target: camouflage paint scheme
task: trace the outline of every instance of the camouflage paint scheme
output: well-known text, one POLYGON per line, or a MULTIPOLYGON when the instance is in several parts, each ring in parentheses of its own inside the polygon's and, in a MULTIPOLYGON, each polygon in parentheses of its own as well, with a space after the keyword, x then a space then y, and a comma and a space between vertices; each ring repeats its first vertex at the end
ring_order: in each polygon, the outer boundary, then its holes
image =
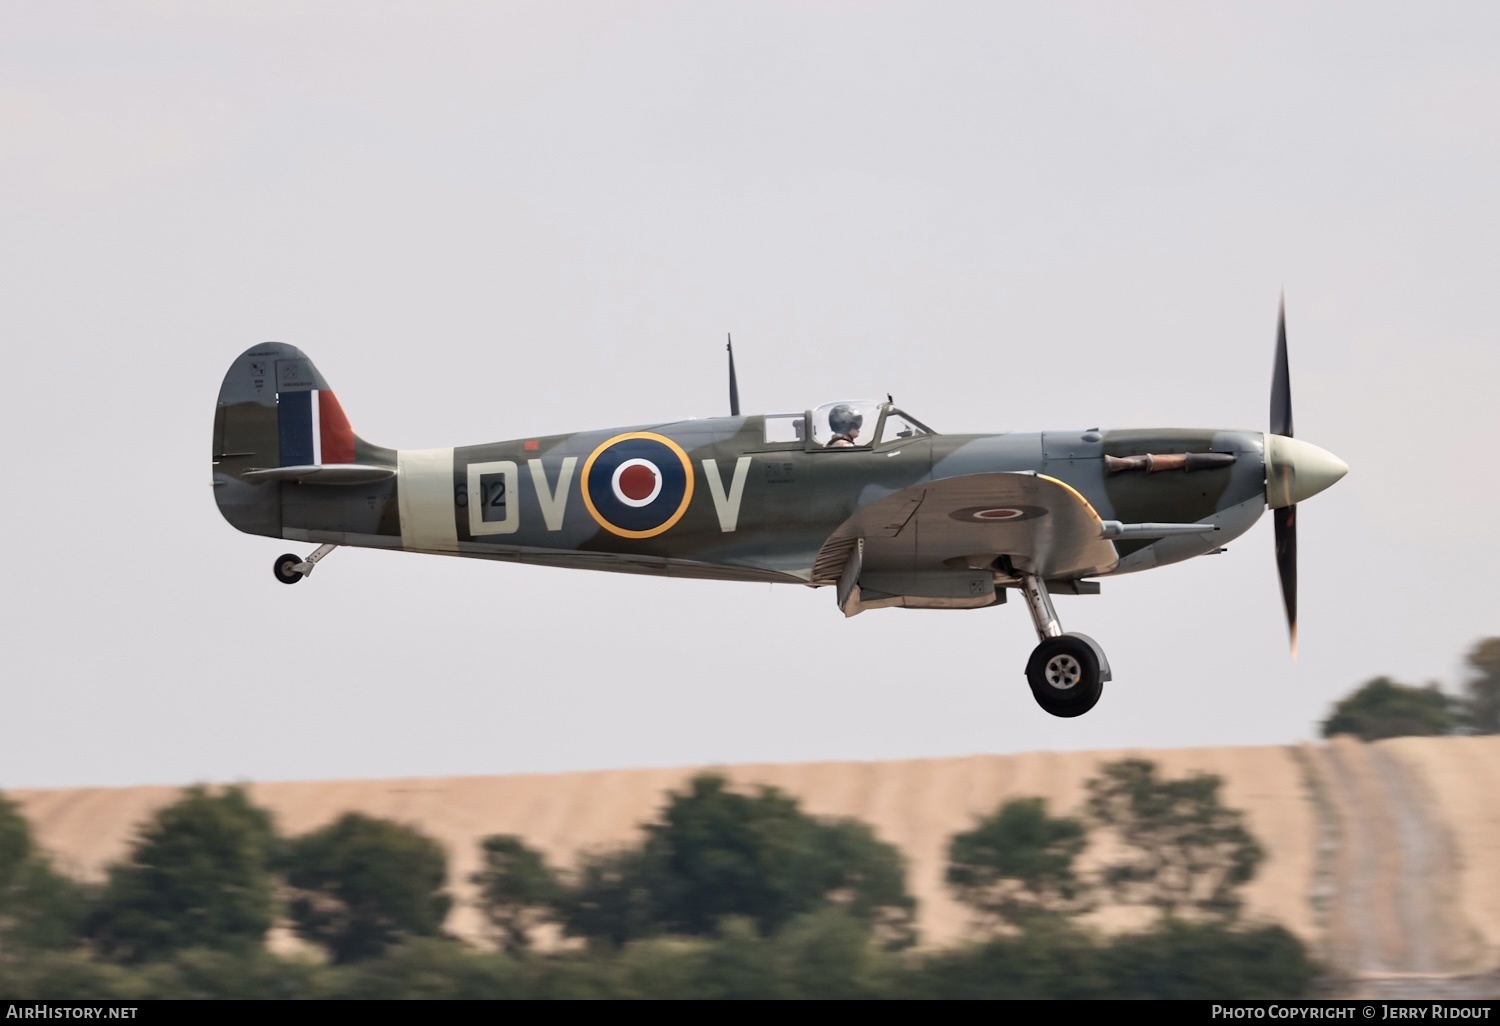
POLYGON ((396 549, 588 569, 725 580, 833 586, 848 565, 856 534, 871 540, 858 573, 867 609, 880 605, 969 608, 1001 602, 1023 570, 1045 576, 1053 590, 1088 591, 1078 580, 1143 570, 1215 551, 1250 528, 1267 506, 1266 434, 1250 430, 1078 430, 969 435, 923 434, 858 448, 820 449, 812 441, 765 442, 766 417, 756 415, 687 420, 422 451, 388 449, 366 442, 347 428, 322 376, 300 349, 269 342, 246 351, 230 367, 220 392, 214 427, 213 480, 218 509, 243 532, 306 542, 396 549), (637 450, 605 445, 622 435, 616 446, 645 446, 659 464, 680 453, 682 497, 670 526, 631 531, 612 528, 600 471, 591 490, 584 476, 591 462, 637 450), (286 471, 286 431, 277 403, 306 402, 307 391, 321 395, 324 431, 344 429, 353 442, 340 483, 320 483, 315 467, 286 471), (1104 458, 1178 453, 1233 454, 1232 463, 1193 471, 1107 473, 1104 458), (1217 524, 1217 533, 1099 541, 1099 521, 1217 524), (1001 524, 975 520, 964 509, 982 510, 987 499, 1017 521, 1001 524), (1091 547, 1087 559, 1046 558, 1074 542, 1091 547), (962 495, 980 502, 956 509, 962 495))

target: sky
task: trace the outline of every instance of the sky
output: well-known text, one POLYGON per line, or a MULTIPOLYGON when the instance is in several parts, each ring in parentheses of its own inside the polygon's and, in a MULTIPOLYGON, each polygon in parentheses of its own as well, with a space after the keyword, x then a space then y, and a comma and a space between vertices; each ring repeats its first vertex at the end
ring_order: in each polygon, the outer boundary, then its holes
POLYGON ((0 788, 552 772, 595 768, 909 758, 1047 750, 1290 744, 1314 738, 1332 703, 1374 675, 1457 686, 1469 648, 1500 630, 1500 481, 1490 449, 1500 424, 1500 65, 1493 59, 1500 9, 1485 3, 512 2, 13 3, 0 4, 0 336, 8 371, 0 624, 0 788), (1104 582, 1101 596, 1057 599, 1064 625, 1104 644, 1116 674, 1094 712, 1061 721, 1034 706, 1022 670, 1036 638, 1022 603, 975 611, 880 610, 843 620, 830 589, 657 579, 341 548, 295 589, 273 580, 273 557, 309 547, 239 534, 218 515, 210 489, 211 422, 220 379, 237 353, 271 339, 312 355, 363 438, 397 448, 444 446, 727 413, 723 336, 733 331, 745 411, 795 412, 834 398, 885 395, 940 432, 1192 426, 1266 428, 1278 298, 1285 290, 1297 434, 1347 460, 1349 477, 1300 508, 1301 655, 1290 658, 1267 515, 1225 554, 1104 582))

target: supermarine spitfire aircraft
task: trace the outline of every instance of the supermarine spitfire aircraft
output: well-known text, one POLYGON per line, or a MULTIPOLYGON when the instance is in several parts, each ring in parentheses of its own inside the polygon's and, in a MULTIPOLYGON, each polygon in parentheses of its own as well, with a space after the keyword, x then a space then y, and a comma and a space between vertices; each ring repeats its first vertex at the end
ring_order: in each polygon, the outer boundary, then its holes
POLYGON ((273 567, 279 581, 297 583, 337 546, 349 545, 675 577, 828 586, 845 616, 883 607, 970 609, 1004 603, 1012 590, 1026 603, 1040 640, 1025 669, 1031 692, 1042 708, 1055 716, 1077 716, 1093 708, 1112 672, 1101 646, 1086 635, 1063 631, 1050 594, 1097 594, 1098 578, 1140 571, 1219 551, 1253 525, 1267 506, 1274 511, 1277 558, 1293 648, 1296 641, 1296 504, 1339 481, 1348 467, 1329 452, 1293 437, 1284 314, 1278 324, 1269 432, 1218 429, 1070 430, 972 435, 942 435, 888 401, 845 401, 790 414, 740 415, 730 351, 730 416, 423 450, 382 449, 356 435, 327 382, 302 351, 277 342, 252 347, 233 362, 219 393, 213 436, 213 482, 219 510, 241 532, 319 544, 309 556, 282 555, 273 567))

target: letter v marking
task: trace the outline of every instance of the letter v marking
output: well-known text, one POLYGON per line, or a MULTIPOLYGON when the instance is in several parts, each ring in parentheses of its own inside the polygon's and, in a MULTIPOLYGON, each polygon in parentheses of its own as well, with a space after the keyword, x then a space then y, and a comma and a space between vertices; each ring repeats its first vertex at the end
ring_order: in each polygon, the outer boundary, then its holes
POLYGON ((562 529, 564 514, 571 481, 578 457, 569 456, 563 459, 555 493, 548 487, 545 470, 540 459, 529 459, 528 464, 540 508, 548 531, 558 531, 562 529))
POLYGON ((737 459, 727 497, 724 491, 722 478, 715 458, 704 458, 702 464, 722 532, 727 533, 735 531, 743 496, 744 487, 751 461, 751 456, 742 456, 737 459))

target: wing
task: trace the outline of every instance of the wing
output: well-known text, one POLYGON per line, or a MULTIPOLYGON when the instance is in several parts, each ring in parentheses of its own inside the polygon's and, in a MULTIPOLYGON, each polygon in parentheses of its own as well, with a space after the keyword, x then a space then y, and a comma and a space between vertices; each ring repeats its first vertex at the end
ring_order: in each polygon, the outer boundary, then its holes
POLYGON ((903 601, 903 605, 983 605, 994 601, 993 578, 995 571, 1037 575, 1050 580, 1079 578, 1111 571, 1120 559, 1097 512, 1083 496, 1061 480, 1034 473, 1004 473, 959 476, 907 488, 861 508, 833 533, 821 548, 811 583, 840 585, 840 606, 855 587, 921 600, 925 591, 934 601, 903 601), (966 587, 974 602, 949 601, 966 587))

